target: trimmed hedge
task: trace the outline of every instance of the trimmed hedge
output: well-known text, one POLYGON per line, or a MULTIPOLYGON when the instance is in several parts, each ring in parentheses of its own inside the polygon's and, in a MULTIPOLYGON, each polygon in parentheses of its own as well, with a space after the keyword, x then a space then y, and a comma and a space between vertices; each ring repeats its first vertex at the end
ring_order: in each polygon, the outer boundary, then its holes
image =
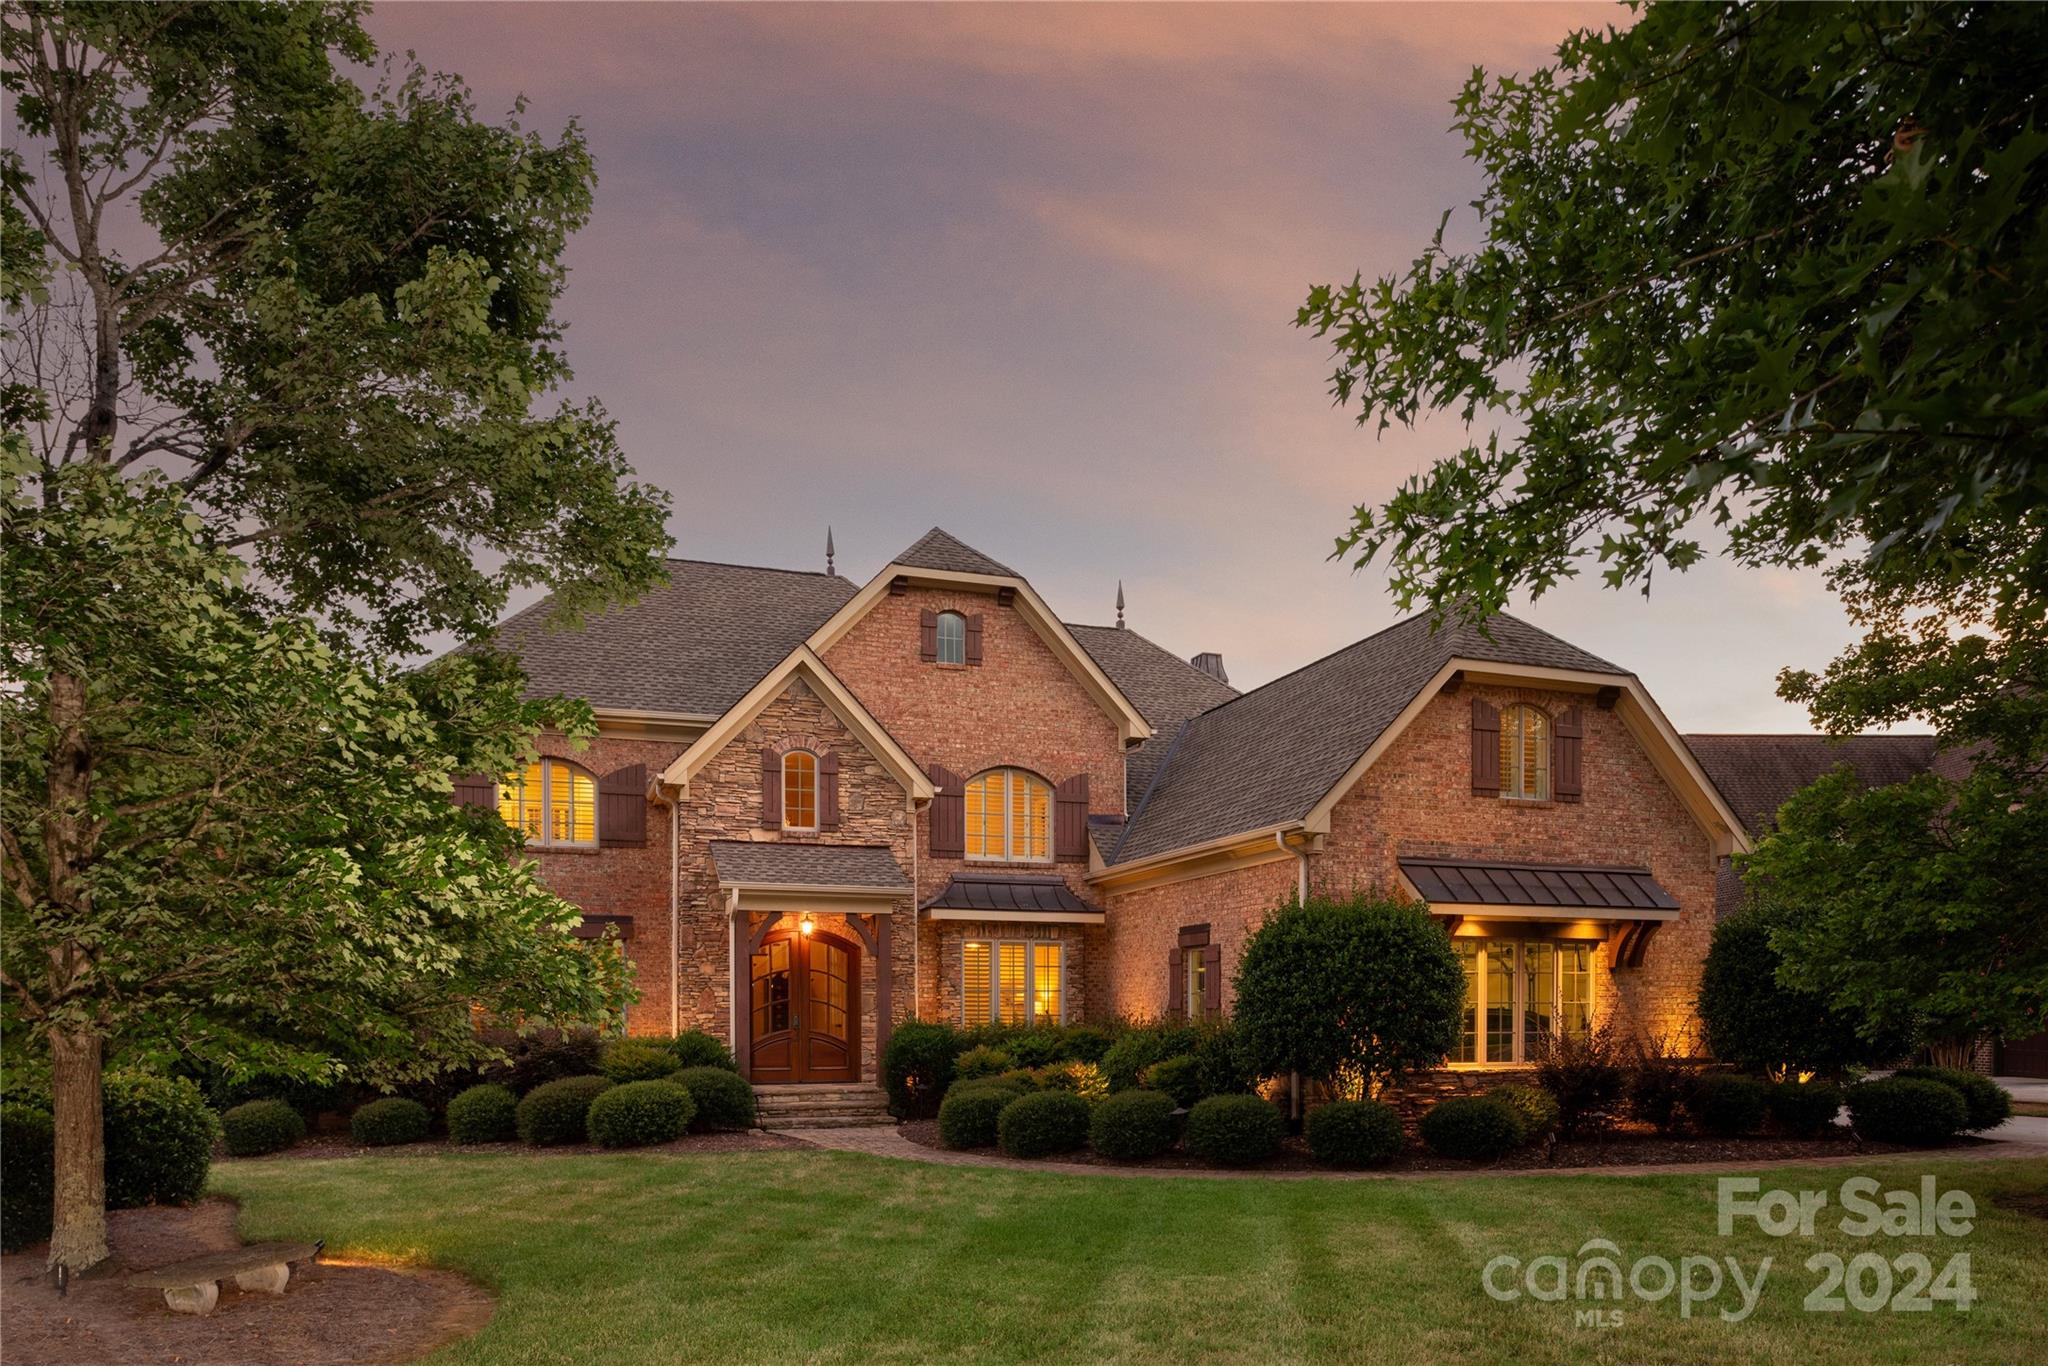
POLYGON ((1108 1085, 1099 1067, 1094 1064, 1071 1060, 1049 1064, 1032 1070, 1032 1076, 1039 1089, 1071 1092, 1090 1102, 1100 1101, 1109 1094, 1108 1085))
POLYGON ((1085 1024, 1077 1024, 1064 1027, 1064 1051, 1067 1058, 1077 1061, 1099 1064, 1114 1041, 1113 1033, 1103 1027, 1085 1024))
POLYGON ((1443 1157, 1482 1162, 1497 1160, 1521 1142, 1522 1124, 1516 1112, 1504 1101, 1485 1096, 1461 1096, 1442 1101, 1424 1115, 1420 1125, 1421 1136, 1431 1151, 1443 1157))
POLYGON ((391 1146, 422 1141, 429 1136, 432 1125, 432 1115, 422 1104, 402 1097, 387 1097, 359 1107, 350 1117, 351 1136, 356 1143, 367 1146, 391 1146))
POLYGON ((1308 1113, 1303 1130, 1311 1152, 1319 1162, 1338 1167, 1370 1167, 1383 1165, 1399 1156, 1406 1143, 1400 1116, 1391 1106, 1372 1100, 1341 1100, 1319 1106, 1308 1113))
POLYGON ((956 1085, 950 1089, 938 1112, 938 1126, 941 1143, 950 1149, 967 1149, 993 1146, 998 1140, 1000 1115, 1007 1106, 1021 1097, 1020 1093, 996 1084, 985 1083, 978 1085, 956 1085))
POLYGON ((1517 1084, 1505 1084, 1486 1092, 1486 1096, 1505 1104, 1514 1114, 1522 1131, 1518 1144, 1525 1145, 1536 1142, 1555 1132, 1560 1122, 1560 1108, 1555 1098, 1541 1088, 1517 1084))
POLYGON ((895 1027, 882 1058, 883 1081, 890 1098, 890 1111, 900 1119, 914 1119, 932 1116, 954 1079, 955 1058, 960 1051, 960 1033, 949 1024, 911 1019, 895 1027))
POLYGON ((1181 1054, 1150 1065, 1141 1072, 1140 1079, 1143 1087, 1170 1095, 1180 1108, 1191 1108, 1206 1095, 1202 1085, 1200 1060, 1192 1054, 1181 1054))
POLYGON ((516 1109, 516 1130, 520 1140, 531 1145, 544 1146, 583 1142, 587 1138, 586 1118, 590 1105, 597 1096, 615 1085, 609 1078, 598 1076, 580 1076, 561 1079, 537 1087, 523 1098, 516 1109))
POLYGON ((998 1140, 1003 1151, 1012 1157, 1030 1159, 1078 1149, 1087 1141, 1090 1116, 1088 1103, 1070 1091, 1041 1091, 1014 1099, 1002 1108, 998 1120, 998 1140))
POLYGON ((1155 1156, 1172 1146, 1176 1138, 1176 1099, 1160 1091, 1129 1090, 1113 1094, 1095 1106, 1089 1121, 1088 1136, 1090 1146, 1101 1155, 1120 1160, 1139 1160, 1155 1156))
POLYGON ((1832 1083, 1816 1079, 1805 1082, 1785 1081, 1770 1085, 1766 1095, 1766 1105, 1771 1121, 1783 1133, 1798 1137, 1815 1137, 1830 1131, 1845 1099, 1842 1089, 1832 1083))
POLYGON ((24 1100, 0 1103, 0 1251, 13 1252, 48 1239, 52 1228, 54 1169, 54 1129, 49 1111, 24 1100))
POLYGON ((1761 1129, 1768 1112, 1768 1094, 1765 1084, 1756 1078, 1734 1074, 1712 1074, 1699 1079, 1687 1103, 1687 1112, 1704 1134, 1723 1138, 1752 1134, 1761 1129))
POLYGON ((1009 1052, 987 1045, 978 1045, 958 1055, 954 1064, 954 1074, 957 1082, 996 1076, 1017 1066, 1016 1059, 1009 1052))
POLYGON ((243 1157, 263 1155, 285 1150, 303 1139, 307 1132, 304 1120, 297 1109, 281 1099, 257 1099, 232 1107, 220 1116, 225 1148, 232 1156, 243 1157))
POLYGON ((1285 1128, 1284 1118, 1276 1107, 1254 1094, 1212 1095, 1198 1102, 1188 1112, 1184 1139, 1190 1152, 1224 1166, 1247 1166, 1267 1159, 1277 1151, 1285 1128))
POLYGON ((598 1072, 621 1084, 640 1081, 661 1080, 678 1071, 678 1065, 670 1049, 661 1045, 636 1039, 624 1039, 607 1042, 599 1052, 598 1072))
POLYGON ((750 1129, 754 1126, 756 1115, 756 1098, 752 1085, 739 1075, 720 1067, 708 1065, 682 1069, 670 1075, 667 1080, 682 1087, 689 1092, 695 1105, 695 1114, 690 1126, 697 1131, 750 1129))
POLYGON ((643 1080, 611 1086, 591 1099, 585 1123, 590 1141, 604 1148, 625 1148, 668 1142, 684 1135, 696 1113, 696 1104, 686 1087, 666 1080, 643 1080))
POLYGON ((1964 1099, 1967 1115, 1964 1131, 1977 1132, 1997 1127, 2012 1116, 2012 1100, 2010 1094, 1988 1077, 1966 1070, 1925 1066, 1917 1066, 1897 1070, 1895 1077, 1933 1081, 1956 1090, 1964 1099))
POLYGON ((204 1189, 215 1145, 221 1137, 219 1121, 196 1084, 186 1078, 135 1071, 113 1071, 103 1079, 103 1116, 106 1159, 105 1172, 107 1208, 118 1209, 157 1204, 184 1205, 198 1199, 204 1189))
POLYGON ((712 1067, 738 1074, 739 1068, 733 1053, 721 1040, 703 1030, 685 1030, 663 1044, 673 1059, 676 1070, 689 1070, 701 1067, 712 1067))
POLYGON ((510 1141, 518 1137, 517 1122, 518 1101, 508 1087, 487 1083, 468 1088, 450 1100, 445 1115, 450 1140, 457 1144, 474 1144, 510 1141))
POLYGON ((1968 1109, 1959 1090, 1925 1078, 1896 1077, 1863 1083, 1849 1089, 1847 1101, 1856 1133, 1868 1140, 1922 1146, 1944 1143, 1955 1136, 1968 1122, 1968 1109))
POLYGON ((501 1042, 512 1056, 507 1070, 510 1087, 521 1097, 552 1081, 593 1074, 598 1071, 600 1040, 593 1030, 581 1029, 565 1032, 549 1028, 515 1036, 501 1042))

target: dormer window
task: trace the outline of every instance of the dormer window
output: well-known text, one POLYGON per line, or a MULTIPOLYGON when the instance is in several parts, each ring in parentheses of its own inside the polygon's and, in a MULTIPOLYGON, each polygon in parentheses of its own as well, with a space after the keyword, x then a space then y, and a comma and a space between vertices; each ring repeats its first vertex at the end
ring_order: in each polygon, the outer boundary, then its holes
POLYGON ((787 830, 813 830, 817 828, 818 761, 815 754, 795 749, 782 757, 782 827, 787 830))
POLYGON ((1540 801, 1551 798, 1551 727, 1549 717, 1534 705, 1518 704, 1503 709, 1500 714, 1499 752, 1500 774, 1500 796, 1505 799, 1540 801))
POLYGON ((938 613, 936 627, 936 661, 941 664, 965 665, 967 656, 967 620, 961 613, 948 611, 938 613))
POLYGON ((596 815, 597 782, 590 773, 561 760, 541 760, 520 773, 506 775, 497 785, 498 814, 510 825, 524 832, 528 846, 551 847, 593 847, 597 844, 596 815))
POLYGON ((1017 862, 1049 862, 1053 858, 1051 819, 1053 794, 1050 785, 1028 772, 1012 769, 1000 769, 984 773, 967 782, 964 795, 965 855, 970 860, 1017 862))

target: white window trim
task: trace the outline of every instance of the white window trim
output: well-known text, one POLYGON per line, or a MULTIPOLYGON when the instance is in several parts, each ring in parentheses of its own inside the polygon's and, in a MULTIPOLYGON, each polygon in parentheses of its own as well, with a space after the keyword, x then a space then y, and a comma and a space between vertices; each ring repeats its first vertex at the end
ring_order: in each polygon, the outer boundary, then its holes
MULTIPOLYGON (((1528 943, 1548 943, 1559 949, 1582 946, 1588 950, 1587 995, 1588 1027, 1597 1017, 1599 994, 1599 974, 1592 969, 1598 958, 1598 943, 1582 939, 1506 938, 1492 937, 1464 940, 1475 945, 1477 955, 1483 959, 1491 942, 1513 942, 1516 946, 1510 977, 1514 999, 1511 1028, 1512 1052, 1519 1054, 1525 1051, 1526 976, 1523 970, 1523 954, 1528 943)), ((1474 1012, 1468 1017, 1464 1011, 1461 988, 1460 1047, 1467 1018, 1475 1024, 1475 1059, 1448 1061, 1447 1066, 1455 1068, 1489 1069, 1534 1067, 1534 1061, 1518 1056, 1505 1061, 1487 1058, 1487 970, 1484 961, 1476 961, 1474 1012)), ((1553 954, 1552 1008, 1554 1017, 1563 1005, 1563 954, 1553 954)))
POLYGON ((782 808, 781 829, 792 832, 815 832, 819 830, 822 779, 819 756, 810 750, 794 749, 785 753, 782 757, 779 775, 782 786, 781 802, 782 808), (805 825, 792 824, 789 820, 788 791, 788 761, 797 754, 807 755, 812 761, 812 823, 805 825))
MULTIPOLYGON (((991 775, 1001 774, 1004 782, 1003 818, 1000 824, 1004 852, 1000 854, 962 852, 969 862, 1049 865, 1055 862, 1057 796, 1053 785, 1027 770, 1013 767, 1000 767, 981 771, 968 781, 969 789, 985 782, 991 775), (1045 853, 1041 856, 1017 855, 1011 848, 1014 832, 1012 796, 1021 779, 1027 798, 1031 783, 1041 784, 1046 793, 1045 853)), ((987 819, 986 799, 984 796, 983 821, 985 831, 987 819)))
POLYGON ((1206 1007, 1206 962, 1204 958, 1208 945, 1182 947, 1182 982, 1183 1014, 1189 1022, 1201 1022, 1208 1018, 1206 1007), (1202 979, 1200 989, 1197 984, 1198 974, 1202 979))
MULTIPOLYGON (((526 847, 592 849, 599 847, 597 778, 595 774, 568 760, 544 756, 537 760, 541 773, 541 834, 535 835, 524 832, 523 820, 512 827, 524 833, 526 847), (572 774, 571 805, 573 809, 573 775, 581 774, 592 782, 592 837, 588 840, 556 839, 551 836, 553 807, 552 780, 557 769, 567 770, 572 774)), ((501 779, 496 794, 502 810, 503 791, 507 785, 501 779)))
POLYGON ((1002 1024, 1000 1017, 1000 949, 1006 945, 1021 945, 1024 949, 1024 986, 1025 1018, 1020 1024, 1027 1027, 1035 1023, 1031 1018, 1031 1003, 1035 1000, 1036 948, 1051 947, 1058 953, 1059 972, 1058 1009, 1052 1024, 1063 1025, 1067 1022, 1069 980, 1065 941, 1037 939, 965 938, 959 946, 960 1018, 963 1028, 983 1024, 1002 1024), (987 1018, 976 1021, 968 1016, 965 961, 966 949, 974 945, 986 946, 989 956, 989 1008, 987 1018))
POLYGON ((967 642, 968 626, 965 614, 954 610, 944 610, 936 615, 934 662, 944 665, 964 666, 967 662, 967 642), (960 623, 958 641, 959 659, 947 659, 946 654, 947 639, 944 627, 948 617, 960 623))

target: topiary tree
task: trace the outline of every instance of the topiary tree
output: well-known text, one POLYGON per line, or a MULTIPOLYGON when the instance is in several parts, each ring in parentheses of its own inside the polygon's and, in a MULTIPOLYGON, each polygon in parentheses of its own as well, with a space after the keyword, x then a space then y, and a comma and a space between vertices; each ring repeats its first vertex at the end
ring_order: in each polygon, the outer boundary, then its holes
POLYGON ((1804 1071, 1835 1077, 1854 1066, 1882 1063, 1906 1051, 1911 1043, 1901 1034, 1871 1039, 1860 1030, 1857 1014, 1833 1009, 1822 995, 1781 984, 1782 958, 1772 939, 1784 916, 1772 901, 1754 899, 1715 928, 1703 969, 1697 1003, 1709 1050, 1716 1058, 1779 1078, 1804 1071))
POLYGON ((1319 898, 1280 907, 1248 940, 1237 972, 1233 1022, 1239 1054, 1259 1076, 1292 1073, 1328 1081, 1343 1073, 1360 1075, 1374 1087, 1412 1070, 1440 1065, 1458 1041, 1463 975, 1445 930, 1431 919, 1423 905, 1373 891, 1340 901, 1319 898))

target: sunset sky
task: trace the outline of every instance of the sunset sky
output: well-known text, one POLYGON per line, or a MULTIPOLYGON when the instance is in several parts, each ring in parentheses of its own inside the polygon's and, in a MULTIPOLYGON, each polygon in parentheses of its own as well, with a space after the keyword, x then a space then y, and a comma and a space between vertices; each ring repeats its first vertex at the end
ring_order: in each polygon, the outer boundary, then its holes
MULTIPOLYGON (((1256 685, 1396 620, 1382 577, 1326 560, 1353 503, 1376 501, 1459 438, 1452 422, 1375 439, 1327 397, 1328 350, 1290 322, 1309 285, 1400 268, 1479 183, 1449 128, 1451 99, 1472 67, 1529 71, 1574 27, 1626 20, 1614 6, 867 7, 381 3, 368 23, 381 45, 467 77, 487 114, 526 94, 531 128, 581 120, 599 163, 595 220, 571 244, 566 316, 577 391, 603 398, 642 477, 671 490, 679 556, 821 568, 826 525, 834 527, 841 572, 859 582, 934 523, 1019 569, 1068 620, 1107 623, 1121 578, 1132 626, 1180 654, 1220 650, 1238 686, 1256 685)), ((1517 609, 1531 621, 1638 672, 1683 730, 1804 730, 1805 716, 1773 695, 1779 666, 1824 664, 1851 633, 1816 574, 1744 571, 1718 561, 1640 597, 1577 584, 1517 609)))

